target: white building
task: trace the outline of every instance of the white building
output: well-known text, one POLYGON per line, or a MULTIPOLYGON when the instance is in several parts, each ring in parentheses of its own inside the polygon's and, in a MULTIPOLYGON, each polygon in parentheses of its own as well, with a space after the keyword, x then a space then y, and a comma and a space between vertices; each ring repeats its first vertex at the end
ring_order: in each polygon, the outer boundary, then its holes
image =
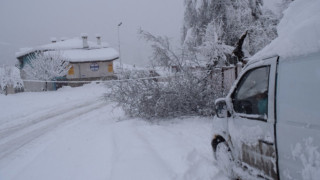
MULTIPOLYGON (((38 52, 51 52, 56 51, 68 61, 71 67, 66 77, 56 77, 69 81, 87 81, 103 79, 114 79, 115 77, 113 67, 113 61, 119 58, 119 53, 115 49, 110 47, 108 43, 101 42, 101 36, 96 36, 96 42, 88 41, 88 35, 83 34, 81 38, 76 38, 58 41, 54 37, 50 44, 39 46, 32 48, 25 48, 16 53, 16 56, 19 61, 22 79, 27 79, 24 69, 25 64, 32 60, 33 55, 38 52)), ((38 91, 44 89, 44 86, 47 86, 46 83, 41 83, 29 82, 25 81, 24 85, 26 91, 38 91)), ((57 84, 54 83, 48 87, 52 90, 57 89, 57 84)))

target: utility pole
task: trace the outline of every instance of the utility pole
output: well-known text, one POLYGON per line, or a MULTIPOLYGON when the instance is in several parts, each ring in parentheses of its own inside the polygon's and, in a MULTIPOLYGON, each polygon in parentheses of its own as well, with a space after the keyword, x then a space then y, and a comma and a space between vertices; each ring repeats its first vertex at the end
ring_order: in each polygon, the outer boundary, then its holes
POLYGON ((118 33, 118 44, 119 48, 118 46, 119 50, 119 57, 121 70, 123 71, 123 67, 121 59, 121 55, 120 42, 120 27, 122 24, 122 22, 120 22, 117 27, 118 33))

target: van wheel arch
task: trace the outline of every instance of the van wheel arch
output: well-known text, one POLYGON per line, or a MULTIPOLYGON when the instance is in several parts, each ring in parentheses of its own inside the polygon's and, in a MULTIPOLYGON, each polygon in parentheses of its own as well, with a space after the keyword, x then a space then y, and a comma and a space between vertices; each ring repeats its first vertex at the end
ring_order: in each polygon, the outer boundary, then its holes
POLYGON ((216 148, 219 143, 227 141, 221 136, 220 135, 216 135, 211 142, 211 145, 214 152, 216 152, 216 148))

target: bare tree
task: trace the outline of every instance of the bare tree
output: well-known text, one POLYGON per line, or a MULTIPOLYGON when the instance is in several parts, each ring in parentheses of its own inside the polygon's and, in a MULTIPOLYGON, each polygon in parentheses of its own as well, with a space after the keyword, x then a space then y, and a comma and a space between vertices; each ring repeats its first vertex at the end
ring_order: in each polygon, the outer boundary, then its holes
POLYGON ((237 57, 238 61, 243 62, 243 58, 245 57, 244 54, 242 47, 245 39, 248 33, 248 31, 246 31, 240 38, 236 44, 236 46, 232 53, 237 57))

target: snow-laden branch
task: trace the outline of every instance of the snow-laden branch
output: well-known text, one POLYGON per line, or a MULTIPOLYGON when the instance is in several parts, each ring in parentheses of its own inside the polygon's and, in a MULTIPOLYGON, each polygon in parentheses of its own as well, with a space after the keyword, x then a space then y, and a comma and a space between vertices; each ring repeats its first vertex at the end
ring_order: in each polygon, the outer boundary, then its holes
POLYGON ((151 42, 152 44, 151 46, 153 50, 153 54, 152 59, 153 63, 156 65, 167 67, 175 66, 182 67, 182 60, 180 56, 175 53, 171 46, 171 44, 169 38, 167 37, 156 36, 148 32, 141 29, 139 29, 138 34, 148 42, 151 42))

